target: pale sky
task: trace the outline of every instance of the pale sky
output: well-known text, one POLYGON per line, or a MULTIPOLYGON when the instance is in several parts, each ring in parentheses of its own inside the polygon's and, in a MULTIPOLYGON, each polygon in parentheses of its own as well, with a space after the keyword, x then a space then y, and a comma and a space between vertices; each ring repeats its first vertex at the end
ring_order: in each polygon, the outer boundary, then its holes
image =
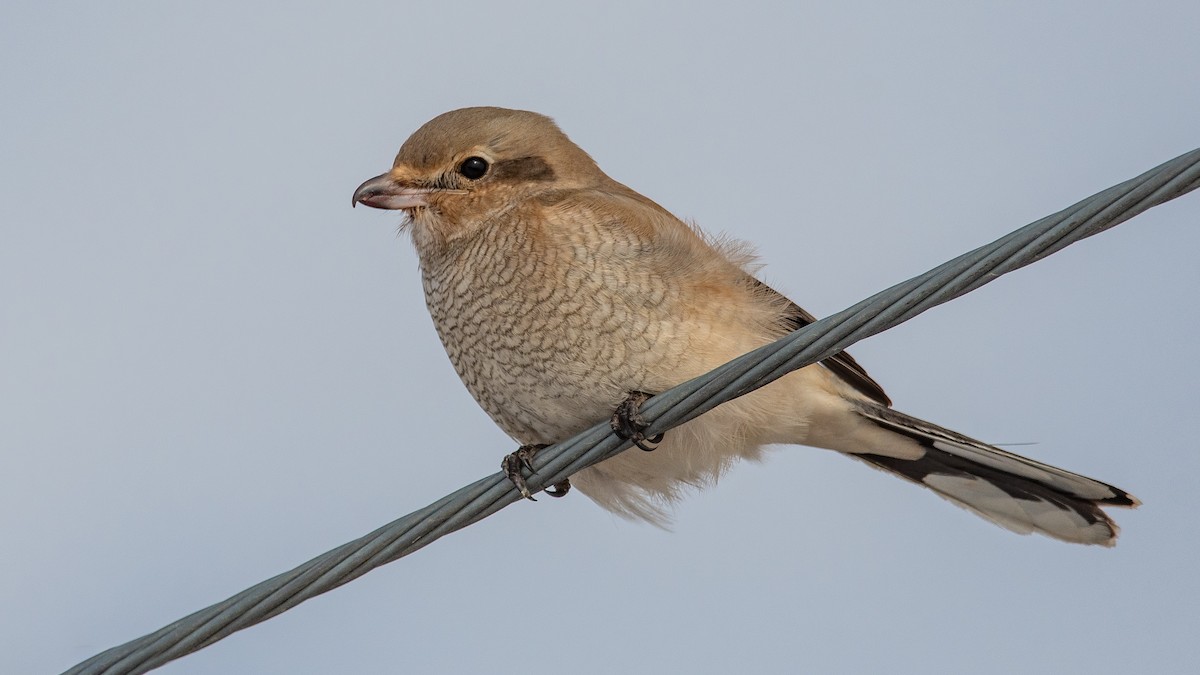
MULTIPOLYGON (((768 282, 822 316, 1200 145, 1200 3, 827 3, 519 5, 462 1, 451 3, 4 3, 0 16, 0 508, 0 673, 54 673, 268 578, 494 471, 516 444, 491 424, 453 373, 424 308, 415 257, 394 213, 349 208, 354 186, 386 169, 404 138, 433 115, 470 104, 515 107, 547 113, 611 175, 706 228, 755 243, 768 282)), ((842 673, 1188 673, 1200 659, 1200 522, 1194 514, 1199 471, 1195 402, 1200 194, 1181 198, 850 349, 905 411, 1014 450, 1123 487, 1145 501, 1141 510, 1115 512, 1123 537, 1112 551, 1010 534, 905 483, 824 451, 786 446, 680 504, 673 533, 616 519, 580 495, 517 505, 398 562, 162 669, 163 673, 842 673)))

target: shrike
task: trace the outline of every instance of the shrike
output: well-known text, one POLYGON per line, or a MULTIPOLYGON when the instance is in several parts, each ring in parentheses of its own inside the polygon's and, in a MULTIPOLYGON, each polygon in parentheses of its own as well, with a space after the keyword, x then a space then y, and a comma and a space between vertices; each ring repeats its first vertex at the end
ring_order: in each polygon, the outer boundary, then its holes
POLYGON ((614 428, 651 452, 630 450, 571 476, 571 484, 603 507, 625 517, 664 524, 670 507, 688 488, 709 486, 740 459, 759 459, 768 444, 800 444, 833 450, 931 489, 944 498, 1016 533, 1036 532, 1068 542, 1113 546, 1119 530, 1101 506, 1138 506, 1136 498, 1113 486, 1020 456, 894 410, 884 391, 847 352, 797 371, 672 430, 660 439, 644 439, 636 420, 639 402, 814 321, 814 317, 754 277, 747 248, 707 237, 648 198, 609 177, 547 117, 531 112, 480 106, 448 112, 426 123, 403 144, 391 170, 361 184, 352 201, 378 208, 403 210, 419 259, 427 305, 450 360, 470 392, 494 421, 524 447, 505 461, 506 470, 527 497, 521 467, 538 447, 563 440, 613 415, 614 428))

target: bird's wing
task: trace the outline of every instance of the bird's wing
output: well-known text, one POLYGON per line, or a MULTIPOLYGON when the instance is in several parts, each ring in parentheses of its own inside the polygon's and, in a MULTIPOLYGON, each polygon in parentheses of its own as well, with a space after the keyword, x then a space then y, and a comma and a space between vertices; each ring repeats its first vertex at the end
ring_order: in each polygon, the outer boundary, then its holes
MULTIPOLYGON (((648 225, 657 222, 661 226, 666 225, 668 231, 687 234, 685 238, 701 243, 705 250, 713 251, 713 242, 695 227, 687 225, 661 206, 627 187, 613 181, 608 189, 602 192, 599 200, 613 216, 609 223, 627 228, 649 227, 649 234, 642 232, 641 237, 656 236, 653 227, 648 225), (647 213, 655 214, 650 217, 645 217, 647 213)), ((848 353, 840 352, 820 362, 854 388, 876 402, 889 407, 892 403, 884 391, 848 353)), ((748 281, 766 294, 778 298, 785 306, 783 320, 786 327, 794 331, 816 321, 815 317, 748 272, 744 272, 748 281)), ((721 255, 728 260, 728 250, 721 255)), ((566 195, 559 194, 556 198, 561 198, 566 195)))
MULTIPOLYGON (((853 357, 843 351, 820 362, 854 388, 877 403, 890 407, 891 401, 882 388, 853 357)), ((816 321, 816 317, 800 307, 755 277, 754 282, 765 291, 778 297, 787 302, 787 307, 784 319, 790 330, 797 330, 816 321)))

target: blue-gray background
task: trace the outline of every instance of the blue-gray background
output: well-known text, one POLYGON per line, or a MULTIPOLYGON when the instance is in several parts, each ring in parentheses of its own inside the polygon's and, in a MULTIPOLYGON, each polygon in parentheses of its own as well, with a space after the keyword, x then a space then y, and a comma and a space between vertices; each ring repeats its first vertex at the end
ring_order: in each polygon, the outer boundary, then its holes
MULTIPOLYGON (((6 3, 0 14, 0 538, 0 672, 53 672, 220 599, 491 473, 513 444, 476 407, 449 366, 424 310, 412 247, 394 235, 399 214, 348 208, 354 186, 389 167, 397 146, 426 119, 451 108, 485 103, 547 112, 611 174, 685 217, 757 243, 769 282, 821 316, 1199 145, 1200 5, 1193 2, 870 5, 845 3, 570 7, 466 2, 361 4, 6 3)), ((1200 656, 1195 383, 1200 195, 1187 196, 852 349, 904 410, 1018 450, 1125 487, 1146 501, 1140 511, 1116 513, 1125 533, 1114 551, 1008 534, 914 487, 823 451, 784 447, 681 505, 673 534, 617 520, 582 497, 520 504, 416 554, 166 668, 164 673, 607 672, 1187 672, 1200 656)))

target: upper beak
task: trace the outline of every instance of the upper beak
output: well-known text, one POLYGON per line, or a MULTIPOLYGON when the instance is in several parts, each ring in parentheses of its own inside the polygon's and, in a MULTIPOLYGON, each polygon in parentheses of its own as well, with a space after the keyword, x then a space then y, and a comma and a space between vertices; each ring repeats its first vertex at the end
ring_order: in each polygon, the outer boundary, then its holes
POLYGON ((355 190, 352 200, 352 207, 360 203, 376 208, 393 210, 429 206, 426 197, 434 190, 426 188, 418 188, 405 186, 398 182, 391 172, 388 172, 367 180, 355 190))

